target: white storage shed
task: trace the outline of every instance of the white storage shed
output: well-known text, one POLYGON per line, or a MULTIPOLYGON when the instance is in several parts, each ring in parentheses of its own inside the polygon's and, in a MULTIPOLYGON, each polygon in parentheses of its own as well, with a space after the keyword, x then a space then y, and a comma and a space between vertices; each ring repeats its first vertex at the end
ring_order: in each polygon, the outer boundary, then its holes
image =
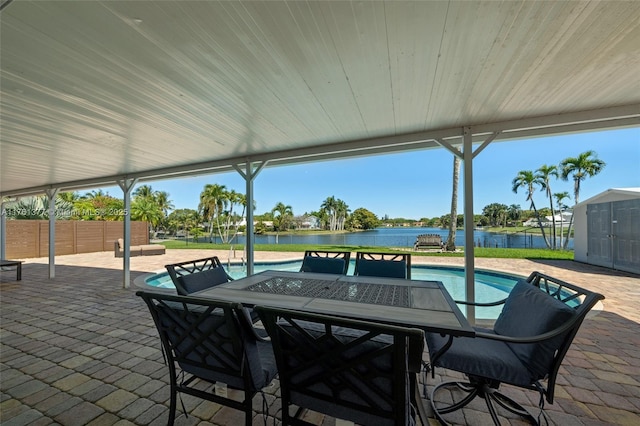
POLYGON ((602 266, 624 271, 640 274, 640 188, 612 188, 576 205, 574 209, 574 257, 576 261, 602 266))

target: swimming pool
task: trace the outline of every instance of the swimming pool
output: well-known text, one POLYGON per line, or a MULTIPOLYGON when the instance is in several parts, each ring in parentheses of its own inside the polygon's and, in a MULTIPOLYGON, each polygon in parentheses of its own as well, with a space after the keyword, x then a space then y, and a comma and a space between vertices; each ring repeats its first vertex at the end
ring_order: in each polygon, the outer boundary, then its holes
MULTIPOLYGON (((412 279, 442 281, 454 300, 464 300, 466 286, 464 268, 451 266, 412 265, 412 279)), ((484 270, 475 270, 475 290, 477 302, 491 302, 500 300, 506 297, 520 277, 513 275, 484 270)), ((135 283, 157 288, 170 289, 175 288, 166 271, 140 277, 135 283)), ((300 271, 302 260, 297 261, 275 262, 257 262, 253 265, 255 273, 267 270, 300 271)), ((476 317, 480 319, 496 319, 502 307, 476 307, 476 317)), ((238 264, 233 264, 224 267, 235 280, 246 276, 246 266, 238 264)), ((351 260, 348 274, 352 275, 355 267, 355 262, 351 260)))

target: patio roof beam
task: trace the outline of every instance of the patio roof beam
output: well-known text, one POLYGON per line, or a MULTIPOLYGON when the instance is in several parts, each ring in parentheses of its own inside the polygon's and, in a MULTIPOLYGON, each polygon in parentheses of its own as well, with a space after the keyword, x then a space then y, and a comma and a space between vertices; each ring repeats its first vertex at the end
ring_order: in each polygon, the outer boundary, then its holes
MULTIPOLYGON (((3 192, 0 196, 18 196, 40 194, 54 187, 63 190, 76 190, 112 185, 114 181, 131 178, 145 181, 233 171, 233 165, 243 163, 248 158, 253 162, 268 161, 270 167, 288 164, 295 164, 406 151, 436 148, 443 145, 438 142, 460 139, 460 126, 451 128, 338 142, 288 150, 259 153, 249 156, 235 157, 126 174, 64 182, 3 192)), ((556 134, 591 131, 615 127, 640 126, 640 104, 571 113, 540 116, 530 118, 466 126, 472 128, 471 143, 481 143, 490 135, 498 132, 495 141, 509 140, 556 134)))

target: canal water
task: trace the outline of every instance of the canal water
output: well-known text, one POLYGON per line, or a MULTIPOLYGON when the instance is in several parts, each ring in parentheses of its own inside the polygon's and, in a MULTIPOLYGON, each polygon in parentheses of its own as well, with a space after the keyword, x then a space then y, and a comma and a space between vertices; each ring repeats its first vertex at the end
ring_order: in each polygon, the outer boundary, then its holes
MULTIPOLYGON (((276 242, 276 235, 256 235, 255 244, 302 244, 335 245, 374 246, 389 247, 413 247, 417 236, 421 234, 440 234, 444 242, 448 234, 448 230, 436 228, 399 227, 385 227, 366 231, 334 234, 309 235, 305 234, 278 235, 276 242)), ((508 234, 488 232, 480 230, 474 230, 474 246, 479 247, 508 248, 547 248, 542 236, 524 232, 515 234, 508 234)), ((456 246, 464 247, 464 230, 456 230, 456 246)), ((236 243, 245 244, 245 236, 240 234, 236 243)), ((573 248, 572 239, 568 246, 569 250, 573 248)))

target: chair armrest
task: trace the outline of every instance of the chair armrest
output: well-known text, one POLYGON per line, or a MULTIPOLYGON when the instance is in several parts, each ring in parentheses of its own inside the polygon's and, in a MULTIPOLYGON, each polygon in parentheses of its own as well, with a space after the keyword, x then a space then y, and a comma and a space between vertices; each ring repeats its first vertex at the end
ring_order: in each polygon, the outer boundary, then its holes
POLYGON ((249 313, 248 308, 242 307, 240 309, 244 317, 240 319, 241 323, 246 332, 250 333, 250 335, 255 338, 256 341, 270 342, 271 340, 269 336, 263 336, 259 334, 257 329, 253 325, 251 317, 249 313))
POLYGON ((455 300, 454 302, 457 304, 470 305, 482 307, 488 307, 501 305, 505 303, 507 299, 505 298, 494 302, 477 302, 463 301, 455 300))
POLYGON ((534 343, 550 339, 562 334, 570 330, 575 327, 577 322, 583 319, 579 316, 575 316, 572 320, 567 322, 560 326, 552 330, 542 334, 532 336, 518 337, 476 331, 475 338, 483 338, 491 340, 502 341, 507 343, 522 344, 534 343))

